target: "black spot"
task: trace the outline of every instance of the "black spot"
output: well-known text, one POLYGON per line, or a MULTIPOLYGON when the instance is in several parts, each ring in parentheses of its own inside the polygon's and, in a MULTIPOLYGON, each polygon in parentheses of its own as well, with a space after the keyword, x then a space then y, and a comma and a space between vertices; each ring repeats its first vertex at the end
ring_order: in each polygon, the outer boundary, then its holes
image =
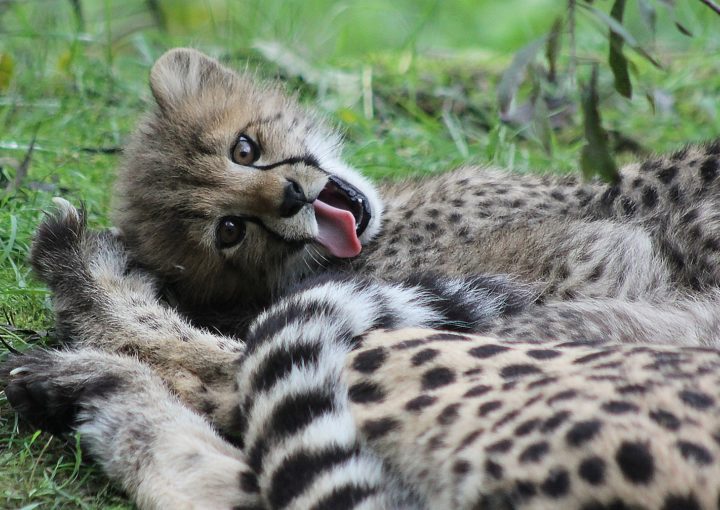
POLYGON ((485 463, 485 470, 488 475, 493 478, 497 480, 502 479, 503 475, 503 469, 501 465, 496 462, 492 460, 488 459, 485 463))
POLYGON ((541 491, 546 495, 553 498, 558 498, 567 494, 569 489, 570 483, 568 472, 565 469, 557 468, 552 470, 548 476, 541 485, 541 491))
POLYGON ((508 439, 504 439, 487 446, 485 449, 487 453, 505 453, 509 451, 513 446, 513 442, 508 439))
POLYGON ((435 435, 428 440, 427 447, 427 451, 433 451, 445 446, 444 437, 445 439, 445 434, 441 432, 435 435))
POLYGON ((671 187, 668 192, 668 196, 671 202, 675 204, 679 204, 683 201, 683 197, 682 193, 681 193, 678 185, 677 184, 672 186, 671 187))
POLYGON ((701 507, 694 495, 691 493, 687 495, 679 495, 671 494, 666 497, 661 510, 701 510, 701 507))
POLYGON ((438 367, 427 371, 422 376, 422 388, 425 390, 431 390, 454 382, 456 378, 453 371, 445 367, 438 367))
POLYGON ((471 444, 483 433, 483 429, 479 429, 472 432, 466 435, 454 452, 458 452, 465 448, 471 444))
POLYGON ((701 410, 706 409, 714 404, 714 399, 705 393, 699 391, 683 390, 679 394, 681 400, 688 405, 696 409, 701 410))
POLYGON ((643 394, 648 391, 648 387, 644 385, 640 384, 628 384, 626 385, 618 386, 615 390, 618 394, 622 395, 633 394, 643 394))
POLYGON ((614 353, 614 351, 606 349, 607 350, 602 350, 594 352, 576 359, 573 363, 576 364, 583 364, 591 362, 604 357, 610 355, 614 353))
POLYGON ((460 213, 454 212, 448 216, 448 221, 451 223, 455 224, 460 222, 463 216, 460 213))
POLYGON ((434 232, 438 230, 438 224, 435 222, 429 222, 425 224, 425 230, 429 232, 434 232))
POLYGON ((411 358, 411 362, 413 366, 419 366, 435 358, 439 353, 438 349, 427 348, 418 352, 411 358))
POLYGON ((537 366, 530 364, 513 364, 503 367, 500 371, 500 376, 505 379, 509 378, 513 378, 522 377, 527 375, 531 375, 542 374, 542 372, 537 366))
POLYGON ((617 198, 620 194, 621 190, 619 185, 616 184, 609 187, 603 194, 600 199, 600 207, 601 207, 609 211, 612 205, 617 198))
POLYGON ((530 445, 525 449, 521 452, 518 458, 521 463, 532 462, 539 462, 550 450, 549 444, 545 441, 541 441, 530 445))
POLYGON ((387 358, 387 350, 383 347, 377 347, 358 354, 353 362, 352 367, 359 372, 366 374, 372 373, 378 369, 383 364, 387 358))
POLYGON ((536 487, 531 481, 523 480, 518 480, 515 485, 513 492, 518 495, 519 499, 526 500, 531 498, 536 495, 537 491, 536 487))
POLYGON ((700 167, 700 175, 702 179, 705 183, 709 183, 715 179, 720 169, 720 159, 713 157, 707 157, 700 167))
POLYGON ((348 391, 348 395, 351 401, 363 404, 373 402, 380 402, 384 400, 386 394, 382 387, 377 384, 378 383, 367 381, 362 381, 351 386, 348 391))
POLYGON ((658 201, 658 194, 656 189, 648 186, 643 189, 642 194, 642 202, 645 207, 649 209, 654 208, 658 201))
POLYGON ((379 438, 394 430, 399 429, 401 424, 398 420, 388 417, 378 419, 365 421, 362 426, 362 431, 367 440, 371 441, 379 438))
POLYGON ((600 456, 594 456, 583 460, 580 464, 578 469, 578 473, 581 478, 592 485, 598 485, 603 483, 605 474, 605 462, 600 456))
POLYGON ((543 360, 547 359, 551 359, 559 356, 560 352, 556 350, 550 349, 530 349, 526 354, 531 358, 543 360))
POLYGON ((553 190, 550 194, 550 196, 554 199, 558 201, 564 202, 566 199, 565 195, 560 191, 558 190, 553 190))
POLYGON ((458 412, 460 405, 459 403, 454 403, 449 405, 444 408, 438 416, 437 421, 440 425, 449 425, 456 421, 460 413, 458 412))
POLYGON ((598 420, 587 420, 585 421, 577 422, 569 429, 566 435, 566 440, 569 445, 574 447, 578 447, 591 440, 597 435, 603 424, 598 420))
POLYGON ((440 212, 438 209, 434 208, 427 210, 427 216, 430 218, 436 218, 439 216, 440 212))
POLYGON ((659 169, 661 166, 661 162, 658 160, 647 160, 643 162, 642 161, 640 168, 641 172, 650 172, 659 169))
POLYGON ((453 473, 459 475, 463 475, 469 472, 471 468, 471 466, 469 462, 465 460, 457 460, 453 465, 452 469, 453 473))
POLYGON ((502 385, 501 388, 502 391, 508 391, 512 390, 517 386, 517 382, 516 380, 512 380, 512 381, 507 382, 502 385))
POLYGON ((666 185, 670 183, 676 176, 678 172, 678 168, 675 164, 662 169, 657 173, 657 177, 659 181, 666 185))
POLYGON ((629 402, 621 401, 610 401, 602 404, 602 409, 607 412, 613 414, 621 414, 631 412, 635 413, 639 411, 638 406, 629 402))
POLYGON ((559 411, 544 421, 540 429, 544 433, 552 432, 556 429, 565 421, 569 418, 571 412, 565 411, 559 411))
POLYGON ((533 389, 551 384, 557 381, 557 377, 544 377, 533 381, 527 384, 527 389, 533 389))
POLYGON ((405 409, 409 411, 414 412, 420 411, 429 406, 433 404, 437 401, 437 397, 428 395, 421 395, 409 401, 405 404, 405 409))
POLYGON ((547 399, 547 405, 551 405, 557 402, 574 398, 577 396, 577 391, 573 390, 565 390, 558 393, 547 399))
POLYGON ((701 445, 691 442, 678 439, 677 446, 683 458, 689 461, 693 461, 699 465, 710 465, 713 461, 713 457, 709 450, 701 445))
POLYGON ((514 431, 514 435, 520 437, 528 434, 534 430, 539 424, 541 420, 534 418, 525 421, 517 426, 514 431))
POLYGON ((636 211, 637 207, 636 203, 631 199, 627 197, 622 197, 620 203, 622 210, 623 214, 628 217, 634 215, 636 211))
POLYGON ((512 410, 503 415, 498 421, 493 424, 493 430, 496 430, 513 420, 519 416, 520 412, 519 410, 512 410))
POLYGON ((477 358, 484 359, 491 357, 499 353, 509 350, 509 348, 503 346, 492 344, 487 344, 470 349, 469 354, 477 358))
POLYGON ((481 396, 485 394, 493 388, 486 385, 480 384, 469 389, 462 397, 474 397, 481 396))
POLYGON ((649 412, 650 418, 664 428, 673 431, 679 430, 681 424, 680 420, 673 414, 667 411, 660 409, 649 412))
POLYGON ((503 406, 501 402, 497 400, 493 400, 482 404, 478 408, 478 413, 477 413, 479 417, 484 417, 503 406))
POLYGON ((627 480, 636 484, 648 484, 652 481, 654 474, 654 460, 646 444, 638 442, 623 441, 621 445, 616 452, 615 459, 620 469, 627 480))

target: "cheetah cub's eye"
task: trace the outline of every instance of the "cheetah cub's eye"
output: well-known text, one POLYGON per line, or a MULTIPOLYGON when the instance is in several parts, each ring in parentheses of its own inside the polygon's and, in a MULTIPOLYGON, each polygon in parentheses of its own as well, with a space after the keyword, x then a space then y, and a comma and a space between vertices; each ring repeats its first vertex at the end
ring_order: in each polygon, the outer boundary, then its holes
POLYGON ((249 137, 247 135, 241 134, 238 138, 231 152, 231 158, 234 163, 241 165, 249 165, 255 162, 260 157, 260 152, 255 142, 249 137))
POLYGON ((216 242, 218 247, 222 249, 231 247, 239 243, 244 239, 246 230, 244 222, 240 218, 228 217, 221 219, 216 231, 216 242))

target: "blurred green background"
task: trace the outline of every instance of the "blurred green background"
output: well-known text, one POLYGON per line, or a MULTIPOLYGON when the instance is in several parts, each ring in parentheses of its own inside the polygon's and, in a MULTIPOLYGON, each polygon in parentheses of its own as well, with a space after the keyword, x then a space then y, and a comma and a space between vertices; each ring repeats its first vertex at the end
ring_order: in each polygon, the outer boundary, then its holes
MULTIPOLYGON (((547 0, 412 0, 376 1, 188 0, 0 0, 0 338, 20 350, 48 342, 52 335, 48 292, 30 275, 26 260, 32 231, 56 194, 86 205, 92 226, 106 225, 111 185, 121 146, 149 100, 147 73, 154 59, 172 46, 194 46, 236 67, 257 69, 262 76, 281 79, 305 101, 315 104, 346 133, 348 161, 375 178, 398 178, 412 173, 439 172, 465 162, 499 165, 521 171, 575 171, 583 139, 567 29, 563 31, 559 63, 561 77, 551 95, 559 102, 554 129, 542 141, 530 118, 501 123, 497 103, 497 89, 503 73, 521 49, 548 32, 556 18, 567 14, 567 2, 547 0)), ((576 29, 577 78, 586 80, 591 62, 600 65, 600 110, 620 161, 717 136, 720 130, 720 19, 698 1, 684 0, 671 9, 668 1, 628 0, 625 27, 663 65, 661 70, 626 48, 635 92, 632 101, 621 97, 612 89, 612 76, 607 66, 607 26, 585 9, 578 9, 576 29), (642 6, 656 9, 657 31, 649 30, 642 6)), ((131 508, 124 498, 83 457, 75 442, 40 434, 20 425, 0 392, 0 508, 131 508)), ((533 92, 528 82, 517 93, 517 107, 533 92)), ((607 13, 612 2, 597 0, 592 5, 607 13)))

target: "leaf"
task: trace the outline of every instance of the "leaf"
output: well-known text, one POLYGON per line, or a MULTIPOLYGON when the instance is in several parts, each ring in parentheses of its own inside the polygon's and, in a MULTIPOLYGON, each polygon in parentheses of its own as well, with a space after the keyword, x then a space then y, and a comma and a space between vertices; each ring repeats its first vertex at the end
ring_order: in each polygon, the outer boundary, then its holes
POLYGON ((643 21, 647 26, 653 35, 654 36, 656 32, 656 27, 657 13, 655 7, 651 4, 649 0, 638 0, 638 5, 640 16, 643 21))
POLYGON ((536 40, 519 50, 515 55, 509 67, 505 71, 502 76, 498 88, 498 103, 501 114, 507 113, 514 98, 525 76, 528 65, 533 61, 541 47, 545 44, 546 36, 536 40))
POLYGON ((0 90, 3 91, 7 89, 13 76, 14 72, 14 61, 12 57, 7 53, 0 52, 0 90))
MULTIPOLYGON (((629 99, 632 97, 632 85, 630 79, 628 68, 628 62, 623 53, 624 39, 619 35, 610 29, 609 38, 609 57, 608 62, 614 76, 614 82, 615 88, 620 94, 629 99)), ((611 17, 621 24, 622 22, 626 1, 624 0, 615 0, 611 10, 611 17)))
POLYGON ((641 45, 638 41, 624 26, 611 16, 600 10, 592 6, 584 4, 577 4, 593 14, 596 18, 602 22, 614 33, 621 37, 625 43, 629 46, 636 52, 651 63, 657 68, 662 69, 661 64, 645 49, 641 45))
POLYGON ((691 31, 679 22, 675 20, 675 25, 678 30, 679 31, 684 35, 689 37, 693 37, 693 35, 691 31))
POLYGON ((582 105, 584 117, 584 130, 586 142, 582 149, 580 162, 583 174, 587 178, 597 175, 607 182, 616 183, 620 179, 617 167, 609 149, 607 134, 602 126, 601 117, 598 109, 599 99, 597 91, 597 66, 593 66, 590 82, 587 87, 582 88, 582 105))
POLYGON ((545 52, 548 63, 548 81, 552 83, 556 83, 557 71, 557 61, 560 45, 560 41, 562 32, 563 20, 561 16, 558 16, 555 20, 547 37, 547 43, 545 48, 545 52))
POLYGON ((534 134, 540 142, 545 152, 548 156, 552 156, 552 130, 550 122, 550 114, 545 99, 539 89, 534 95, 533 100, 533 107, 532 129, 534 134))

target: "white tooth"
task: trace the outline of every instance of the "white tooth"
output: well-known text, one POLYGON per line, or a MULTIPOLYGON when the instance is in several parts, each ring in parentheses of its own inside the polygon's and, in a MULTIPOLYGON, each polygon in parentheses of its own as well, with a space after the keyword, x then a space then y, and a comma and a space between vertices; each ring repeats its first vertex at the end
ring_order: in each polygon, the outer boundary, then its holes
POLYGON ((30 372, 30 369, 26 367, 17 367, 9 372, 10 377, 11 376, 15 376, 23 373, 30 372))

